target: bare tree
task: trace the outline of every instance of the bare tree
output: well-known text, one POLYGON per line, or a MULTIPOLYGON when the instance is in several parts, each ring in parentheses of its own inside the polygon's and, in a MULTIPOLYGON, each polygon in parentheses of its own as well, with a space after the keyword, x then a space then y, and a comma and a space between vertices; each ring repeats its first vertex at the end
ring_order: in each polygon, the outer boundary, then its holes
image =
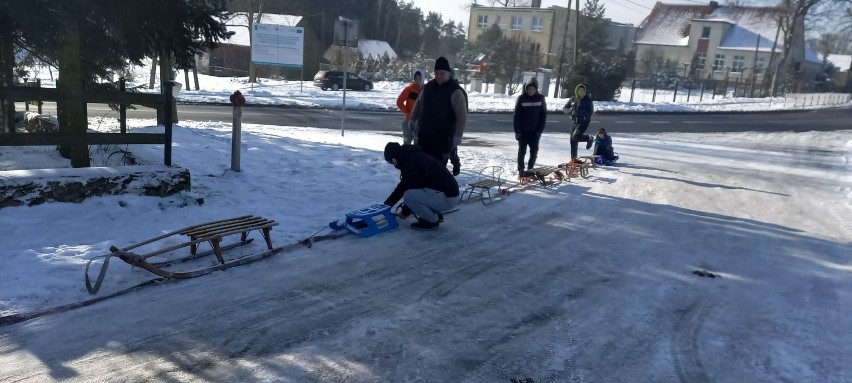
MULTIPOLYGON (((804 42, 804 20, 810 11, 824 0, 782 0, 779 7, 782 11, 778 13, 777 22, 780 30, 783 35, 782 38, 783 45, 781 61, 782 65, 779 67, 778 74, 782 78, 785 73, 790 69, 799 70, 803 68, 795 68, 796 63, 790 60, 791 50, 797 39, 803 46, 804 42)), ((802 84, 801 77, 796 79, 797 90, 802 84)), ((804 63, 800 63, 797 65, 804 65, 804 63)))
POLYGON ((509 7, 525 7, 530 6, 531 1, 527 0, 487 0, 492 6, 509 7))

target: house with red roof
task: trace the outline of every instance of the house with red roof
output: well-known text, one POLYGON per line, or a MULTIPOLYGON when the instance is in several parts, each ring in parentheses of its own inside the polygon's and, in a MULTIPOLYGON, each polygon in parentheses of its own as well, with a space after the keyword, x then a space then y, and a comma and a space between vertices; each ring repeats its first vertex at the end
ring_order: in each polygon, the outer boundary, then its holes
MULTIPOLYGON (((642 22, 635 41, 637 47, 636 74, 650 75, 660 70, 667 70, 684 77, 691 75, 698 79, 711 79, 763 83, 771 62, 774 68, 782 57, 784 35, 776 20, 782 15, 782 9, 775 7, 754 7, 721 5, 714 0, 707 5, 687 4, 666 4, 658 1, 651 12, 642 22)), ((794 38, 787 68, 800 80, 809 81, 821 71, 821 63, 816 54, 804 44, 804 25, 801 21, 797 29, 798 38, 794 38)))

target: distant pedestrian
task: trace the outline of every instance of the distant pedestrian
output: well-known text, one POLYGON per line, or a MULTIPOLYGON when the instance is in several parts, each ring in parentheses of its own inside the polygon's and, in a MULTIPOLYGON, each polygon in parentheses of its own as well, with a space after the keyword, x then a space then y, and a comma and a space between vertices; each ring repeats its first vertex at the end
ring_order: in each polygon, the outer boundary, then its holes
POLYGON ((590 149, 594 141, 594 136, 586 135, 585 133, 591 123, 591 119, 594 112, 593 103, 585 85, 580 84, 575 87, 575 98, 571 99, 565 107, 566 112, 570 113, 574 122, 572 128, 572 132, 570 140, 570 148, 572 161, 578 157, 578 142, 586 142, 586 150, 590 149))
POLYGON ((416 70, 414 73, 412 82, 407 86, 403 90, 398 97, 397 102, 397 106, 404 114, 404 119, 402 123, 403 140, 403 144, 413 144, 415 139, 413 123, 411 120, 411 114, 419 94, 422 91, 424 74, 422 70, 416 70))
POLYGON ((458 83, 451 80, 449 61, 443 57, 439 57, 436 61, 434 71, 435 77, 425 85, 416 102, 411 118, 415 123, 415 131, 417 142, 424 152, 432 156, 446 165, 451 155, 453 147, 460 143, 465 127, 467 116, 467 109, 465 93, 458 83))
POLYGON ((442 213, 457 207, 459 196, 459 187, 457 182, 447 169, 445 164, 425 153, 416 145, 400 145, 395 142, 388 142, 384 150, 384 157, 387 162, 393 164, 400 172, 400 181, 393 191, 383 203, 391 207, 401 200, 405 200, 401 206, 400 217, 405 218, 413 214, 418 218, 418 222, 412 223, 411 228, 418 230, 435 230, 443 219, 442 213))
POLYGON ((518 97, 514 111, 514 127, 515 137, 518 142, 518 151, 517 164, 519 177, 523 177, 525 173, 524 162, 528 146, 529 148, 529 160, 526 169, 532 169, 535 165, 539 148, 539 144, 540 138, 545 128, 547 113, 546 105, 544 96, 538 92, 538 85, 536 79, 533 78, 525 85, 524 92, 518 97))

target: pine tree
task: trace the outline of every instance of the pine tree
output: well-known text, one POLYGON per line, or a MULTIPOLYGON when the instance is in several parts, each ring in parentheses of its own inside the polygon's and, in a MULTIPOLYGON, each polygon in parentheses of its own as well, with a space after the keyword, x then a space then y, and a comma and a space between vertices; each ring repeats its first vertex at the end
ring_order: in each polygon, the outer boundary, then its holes
POLYGON ((593 55, 598 55, 604 52, 608 44, 608 21, 604 19, 606 9, 604 4, 599 0, 585 0, 584 8, 581 12, 581 17, 579 21, 578 39, 577 44, 579 53, 589 53, 593 55))

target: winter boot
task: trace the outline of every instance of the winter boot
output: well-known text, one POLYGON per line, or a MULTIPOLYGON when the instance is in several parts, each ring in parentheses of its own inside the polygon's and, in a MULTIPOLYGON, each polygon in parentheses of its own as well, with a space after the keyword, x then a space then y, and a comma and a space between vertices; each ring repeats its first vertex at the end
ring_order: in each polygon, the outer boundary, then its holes
POLYGON ((418 219, 418 222, 414 223, 412 223, 410 227, 413 229, 423 231, 429 231, 434 230, 438 228, 439 224, 438 222, 430 222, 426 220, 422 219, 418 219))
POLYGON ((590 135, 588 141, 587 139, 586 148, 587 150, 591 148, 594 142, 594 138, 591 136, 590 135))

